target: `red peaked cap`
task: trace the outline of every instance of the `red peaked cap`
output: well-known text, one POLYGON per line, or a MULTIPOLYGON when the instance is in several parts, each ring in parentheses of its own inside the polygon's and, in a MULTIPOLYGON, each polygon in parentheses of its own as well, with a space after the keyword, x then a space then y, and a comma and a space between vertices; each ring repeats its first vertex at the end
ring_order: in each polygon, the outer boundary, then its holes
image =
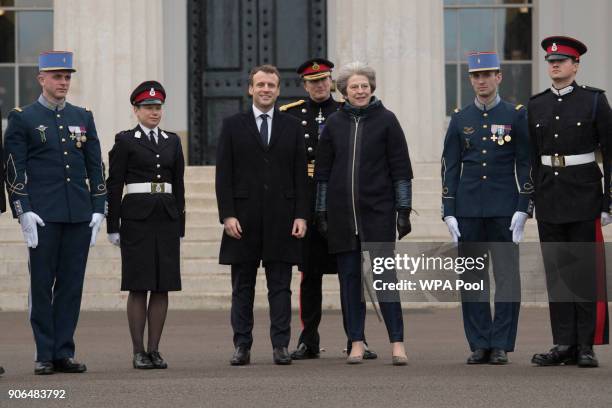
POLYGON ((145 81, 135 88, 130 97, 131 104, 135 106, 142 105, 155 105, 153 104, 161 105, 165 102, 166 96, 165 90, 159 82, 155 81, 145 81))
POLYGON ((573 58, 578 61, 579 61, 581 55, 585 54, 587 51, 587 47, 580 41, 570 37, 562 36, 552 36, 544 39, 541 43, 542 48, 546 51, 546 60, 556 60, 569 58, 573 58))

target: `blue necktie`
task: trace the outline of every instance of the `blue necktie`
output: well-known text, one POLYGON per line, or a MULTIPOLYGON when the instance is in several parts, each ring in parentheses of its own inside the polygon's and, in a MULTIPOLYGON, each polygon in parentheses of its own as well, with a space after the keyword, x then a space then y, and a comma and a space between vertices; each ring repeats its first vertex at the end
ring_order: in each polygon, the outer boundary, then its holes
POLYGON ((260 117, 262 121, 260 128, 260 134, 263 145, 266 146, 268 145, 268 125, 267 118, 270 116, 266 114, 261 114, 260 117))

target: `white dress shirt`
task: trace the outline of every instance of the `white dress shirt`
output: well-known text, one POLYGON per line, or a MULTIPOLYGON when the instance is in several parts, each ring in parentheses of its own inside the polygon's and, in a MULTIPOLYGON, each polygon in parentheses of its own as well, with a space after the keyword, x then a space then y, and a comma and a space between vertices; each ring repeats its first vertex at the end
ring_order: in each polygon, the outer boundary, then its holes
POLYGON ((160 128, 156 127, 153 129, 151 129, 147 127, 140 123, 139 124, 139 125, 142 129, 145 134, 146 134, 147 138, 149 138, 150 132, 153 131, 154 133, 155 143, 158 143, 159 139, 158 137, 159 135, 159 129, 160 128))
POLYGON ((262 120, 261 115, 264 114, 264 113, 268 115, 267 121, 268 125, 268 145, 270 142, 272 127, 272 121, 274 110, 274 108, 272 108, 267 112, 263 112, 258 109, 255 105, 252 106, 253 112, 255 117, 258 130, 260 130, 263 119, 262 120))

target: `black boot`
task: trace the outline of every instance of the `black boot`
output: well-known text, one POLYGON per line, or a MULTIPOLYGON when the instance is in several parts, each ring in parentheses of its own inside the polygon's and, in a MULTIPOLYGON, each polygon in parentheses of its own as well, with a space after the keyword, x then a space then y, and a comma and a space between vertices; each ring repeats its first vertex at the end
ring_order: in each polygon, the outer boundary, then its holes
POLYGON ((598 362, 597 358, 594 353, 592 345, 581 345, 578 347, 577 358, 577 363, 578 367, 588 368, 591 367, 598 367, 598 362))
POLYGON ((567 365, 575 365, 577 357, 577 350, 575 345, 559 345, 554 347, 547 353, 541 353, 533 355, 531 362, 534 364, 541 366, 557 366, 562 364, 567 365))

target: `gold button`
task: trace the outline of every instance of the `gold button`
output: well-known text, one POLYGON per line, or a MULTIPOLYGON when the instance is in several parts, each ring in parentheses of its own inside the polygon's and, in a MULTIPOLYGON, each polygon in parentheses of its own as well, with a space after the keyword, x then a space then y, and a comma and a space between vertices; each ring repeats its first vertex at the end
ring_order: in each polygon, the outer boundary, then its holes
POLYGON ((63 127, 61 124, 59 127, 60 130, 64 128, 63 127))
POLYGON ((489 127, 485 124, 484 126, 483 124, 483 128, 487 129, 485 128, 489 127))
POLYGON ((482 175, 482 179, 485 179, 486 181, 487 177, 485 174, 483 177, 482 175))
POLYGON ((486 150, 482 150, 482 153, 485 154, 488 152, 486 150))

